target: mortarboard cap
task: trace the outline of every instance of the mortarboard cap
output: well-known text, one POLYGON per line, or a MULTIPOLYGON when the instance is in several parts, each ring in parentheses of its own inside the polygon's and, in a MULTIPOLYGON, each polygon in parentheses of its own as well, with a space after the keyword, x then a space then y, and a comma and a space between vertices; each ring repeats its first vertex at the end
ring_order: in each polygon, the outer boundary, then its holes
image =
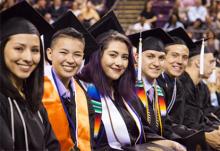
MULTIPOLYGON (((194 42, 195 46, 195 47, 190 49, 189 58, 194 57, 192 56, 200 55, 201 50, 202 46, 202 44, 203 40, 199 40, 194 42)), ((209 47, 204 46, 204 53, 211 53, 211 51, 207 48, 209 47)), ((205 42, 207 39, 204 39, 205 42)))
POLYGON ((93 50, 97 48, 97 44, 94 38, 85 28, 78 19, 72 12, 73 11, 68 11, 55 22, 51 25, 54 27, 54 30, 51 32, 45 35, 44 39, 45 47, 46 48, 50 47, 51 39, 54 33, 59 30, 69 27, 72 27, 79 32, 82 33, 85 39, 85 57, 89 55, 93 50))
MULTIPOLYGON (((164 45, 166 45, 173 42, 172 38, 163 30, 160 28, 154 28, 156 29, 147 30, 142 32, 141 34, 142 40, 143 38, 142 47, 142 51, 150 50, 163 51, 164 51, 164 45)), ((128 36, 131 41, 133 45, 133 46, 138 47, 139 41, 140 33, 136 33, 128 36)))
POLYGON ((204 39, 204 38, 201 40, 199 40, 195 42, 195 48, 190 49, 189 56, 189 58, 199 55, 200 55, 200 75, 203 75, 204 73, 204 58, 205 60, 204 55, 207 53, 213 53, 208 49, 209 48, 205 46, 204 41, 208 39, 209 38, 204 39))
MULTIPOLYGON (((189 50, 190 50, 190 49, 195 47, 195 44, 192 40, 188 35, 186 31, 181 27, 180 27, 178 28, 177 28, 167 33, 172 37, 172 38, 174 42, 173 43, 174 44, 183 44, 187 46, 189 50), (183 42, 180 41, 182 40, 183 42)), ((172 42, 171 44, 169 45, 172 45, 172 42)))
POLYGON ((142 52, 146 51, 147 50, 153 50, 163 52, 165 51, 164 48, 165 45, 173 42, 172 38, 164 31, 160 28, 156 28, 154 29, 149 30, 142 32, 133 34, 128 36, 133 45, 134 46, 138 48, 138 73, 137 80, 139 81, 141 80, 142 58, 142 52), (143 38, 143 42, 142 40, 143 38))
POLYGON ((15 5, 4 11, 0 13, 1 25, 0 35, 1 39, 3 39, 15 34, 22 33, 36 33, 36 28, 41 35, 48 32, 48 31, 52 30, 52 28, 48 22, 37 12, 25 1, 21 1, 23 2, 18 3, 15 5))
POLYGON ((120 33, 124 34, 124 31, 119 22, 116 16, 113 11, 110 11, 97 22, 88 29, 89 32, 96 38, 101 34, 109 31, 112 30, 118 31, 120 33))

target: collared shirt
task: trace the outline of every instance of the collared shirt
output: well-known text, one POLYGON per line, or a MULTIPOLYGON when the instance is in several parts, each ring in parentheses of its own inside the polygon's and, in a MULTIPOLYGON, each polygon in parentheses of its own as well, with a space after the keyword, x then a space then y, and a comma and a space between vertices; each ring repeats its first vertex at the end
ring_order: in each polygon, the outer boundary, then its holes
POLYGON ((204 23, 205 22, 207 14, 207 9, 203 6, 196 7, 194 6, 192 7, 190 7, 188 13, 189 19, 192 23, 193 22, 197 19, 201 19, 204 23))
MULTIPOLYGON (((59 92, 60 96, 68 100, 70 100, 71 95, 70 94, 71 91, 67 90, 66 88, 56 73, 54 69, 52 69, 55 76, 55 80, 57 81, 57 88, 59 92)), ((74 86, 73 79, 71 79, 69 84, 70 88, 72 91, 73 93, 74 91, 74 86)))
POLYGON ((150 90, 153 86, 153 83, 150 83, 145 77, 141 78, 143 79, 143 81, 145 88, 145 89, 147 93, 149 89, 150 90))

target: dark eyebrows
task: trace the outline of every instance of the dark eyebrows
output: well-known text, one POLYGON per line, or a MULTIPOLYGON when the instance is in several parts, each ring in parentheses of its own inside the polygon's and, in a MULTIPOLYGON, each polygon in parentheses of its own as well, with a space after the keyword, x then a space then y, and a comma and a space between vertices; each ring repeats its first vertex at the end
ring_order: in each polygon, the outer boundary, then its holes
POLYGON ((114 53, 118 54, 118 52, 114 50, 109 50, 110 53, 114 53))
MULTIPOLYGON (((15 44, 23 46, 21 47, 26 47, 26 45, 22 43, 18 42, 17 42, 15 44)), ((40 46, 39 45, 35 45, 31 47, 35 48, 39 48, 40 50, 40 46)))

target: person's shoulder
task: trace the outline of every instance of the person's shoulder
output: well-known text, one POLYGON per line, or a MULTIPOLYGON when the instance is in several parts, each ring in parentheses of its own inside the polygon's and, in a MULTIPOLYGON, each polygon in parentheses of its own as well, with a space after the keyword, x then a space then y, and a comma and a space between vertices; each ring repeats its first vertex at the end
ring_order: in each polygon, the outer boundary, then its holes
POLYGON ((5 106, 8 106, 8 100, 7 96, 5 96, 1 91, 0 94, 0 109, 4 109, 3 110, 7 107, 5 106))
POLYGON ((0 102, 1 102, 5 100, 7 100, 7 98, 1 91, 0 94, 0 102))
POLYGON ((162 74, 156 79, 158 84, 159 86, 160 84, 160 86, 164 84, 165 83, 165 79, 163 78, 162 74))
POLYGON ((190 79, 190 78, 187 72, 184 72, 181 76, 176 79, 180 79, 179 80, 183 85, 184 83, 184 82, 190 79))

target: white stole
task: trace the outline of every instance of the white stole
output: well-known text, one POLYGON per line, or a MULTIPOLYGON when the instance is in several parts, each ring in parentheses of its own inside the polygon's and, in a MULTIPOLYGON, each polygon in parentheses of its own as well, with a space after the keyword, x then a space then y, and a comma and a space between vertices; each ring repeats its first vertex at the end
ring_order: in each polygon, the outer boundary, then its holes
MULTIPOLYGON (((109 97, 102 97, 101 95, 102 109, 102 121, 105 128, 106 133, 108 142, 111 148, 122 150, 121 148, 124 144, 125 145, 131 144, 130 139, 130 137, 125 123, 124 120, 112 101, 109 97), (116 135, 119 140, 121 142, 118 142, 115 137, 115 136, 116 135), (110 117, 112 121, 112 126, 111 124, 110 117), (108 108, 109 108, 109 112, 108 113, 108 108), (114 131, 113 133, 113 128, 114 130, 114 131)), ((139 139, 141 135, 141 123, 138 117, 137 116, 126 102, 126 101, 123 100, 124 103, 130 114, 132 115, 133 119, 134 119, 139 131, 139 135, 137 141, 134 143, 136 144, 139 139)))

